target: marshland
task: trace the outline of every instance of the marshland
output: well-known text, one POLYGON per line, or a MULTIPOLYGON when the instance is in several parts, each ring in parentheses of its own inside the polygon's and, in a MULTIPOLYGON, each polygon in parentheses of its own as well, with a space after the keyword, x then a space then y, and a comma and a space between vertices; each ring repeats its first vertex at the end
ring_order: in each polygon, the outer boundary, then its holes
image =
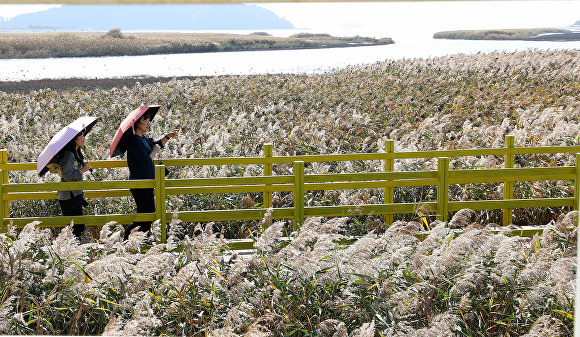
POLYGON ((433 35, 433 38, 438 39, 453 39, 476 40, 542 40, 547 41, 551 40, 564 41, 576 41, 580 39, 580 33, 572 31, 568 29, 550 28, 539 28, 537 29, 504 29, 482 30, 468 30, 446 31, 438 32, 433 35))
POLYGON ((178 54, 235 51, 325 48, 347 47, 390 44, 394 41, 390 38, 350 37, 336 37, 326 34, 297 33, 289 37, 274 37, 265 32, 256 32, 249 34, 215 33, 182 33, 138 32, 124 33, 118 27, 105 32, 63 32, 11 33, 3 32, 0 36, 0 59, 83 57, 126 56, 166 54, 178 54))
MULTIPOLYGON (((576 254, 575 212, 562 207, 514 211, 514 224, 546 226, 543 232, 529 239, 488 230, 500 225, 501 213, 461 210, 452 219, 459 232, 429 216, 429 229, 423 241, 414 235, 426 231, 416 214, 397 216, 393 225, 387 226, 379 216, 307 219, 300 230, 293 232, 286 222, 275 222, 264 231, 269 216, 259 222, 207 223, 182 223, 176 217, 170 225, 167 244, 145 244, 145 238, 134 234, 127 243, 120 242, 122 227, 113 223, 93 228, 81 246, 75 241, 69 229, 57 230, 43 229, 32 223, 22 230, 13 228, 0 236, 0 332, 5 334, 158 335, 265 336, 437 336, 540 335, 571 336, 573 331, 576 254), (250 257, 228 252, 226 238, 253 238, 258 253, 250 257)), ((102 118, 87 137, 86 156, 89 161, 107 159, 109 142, 125 114, 141 104, 162 104, 150 132, 157 138, 176 125, 182 134, 163 151, 163 158, 247 156, 261 156, 264 143, 274 143, 274 155, 375 152, 384 150, 385 139, 394 139, 396 151, 502 147, 507 133, 515 136, 516 146, 578 145, 580 133, 580 50, 530 50, 387 61, 317 74, 198 77, 88 90, 47 88, 25 92, 0 92, 2 147, 8 150, 9 162, 33 162, 54 133, 78 116, 93 115, 102 118)), ((261 207, 261 194, 249 195, 175 196, 166 200, 172 210, 261 207)), ((314 192, 308 198, 310 205, 382 202, 381 189, 314 192)), ((569 181, 521 182, 514 189, 515 198, 574 196, 573 184, 569 181)), ((185 167, 172 170, 170 178, 261 175, 261 166, 235 165, 224 167, 185 167)), ((450 199, 502 199, 502 184, 454 186, 450 199)), ((306 173, 381 171, 382 162, 312 163, 306 173)), ((11 216, 59 215, 56 200, 12 202, 11 216)), ((575 153, 539 156, 516 156, 516 166, 574 166, 575 153)), ((90 200, 89 213, 134 213, 133 201, 127 197, 90 200)), ((491 155, 451 159, 453 169, 503 167, 503 158, 491 155)), ((431 200, 433 188, 395 190, 396 202, 431 200)), ((436 166, 436 159, 396 161, 395 171, 430 170, 436 166)), ((10 183, 56 181, 56 175, 39 178, 35 172, 12 172, 10 183)), ((125 169, 102 169, 87 178, 97 180, 128 179, 125 169)), ((292 204, 292 193, 275 195, 279 206, 292 204)), ((274 166, 275 175, 291 174, 291 166, 274 166)))

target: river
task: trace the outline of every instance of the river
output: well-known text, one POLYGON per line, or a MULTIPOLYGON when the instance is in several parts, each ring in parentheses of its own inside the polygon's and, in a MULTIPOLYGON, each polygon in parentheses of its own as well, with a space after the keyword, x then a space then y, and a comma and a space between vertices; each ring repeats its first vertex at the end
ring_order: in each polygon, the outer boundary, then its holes
POLYGON ((94 79, 155 76, 155 77, 233 75, 291 73, 318 73, 354 65, 368 64, 391 59, 434 57, 460 53, 467 54, 485 53, 495 51, 503 51, 510 52, 531 49, 551 50, 558 49, 580 49, 580 41, 566 42, 536 41, 479 41, 441 40, 416 37, 395 37, 395 44, 378 46, 300 50, 258 51, 186 54, 169 54, 144 56, 71 58, 25 59, 0 60, 0 81, 16 81, 75 78, 94 79))

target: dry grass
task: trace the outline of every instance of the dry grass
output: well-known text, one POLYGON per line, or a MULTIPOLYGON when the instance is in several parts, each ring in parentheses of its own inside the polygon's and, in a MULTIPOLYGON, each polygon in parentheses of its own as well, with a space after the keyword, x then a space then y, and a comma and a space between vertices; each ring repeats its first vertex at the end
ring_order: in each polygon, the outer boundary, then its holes
POLYGON ((453 39, 476 40, 522 40, 532 38, 542 34, 567 33, 571 33, 571 30, 551 28, 547 28, 543 29, 509 29, 487 30, 463 30, 436 32, 432 38, 439 39, 453 39))
MULTIPOLYGON (((347 217, 323 221, 319 218, 309 218, 299 231, 291 233, 288 242, 284 237, 284 223, 275 223, 255 241, 258 254, 242 257, 235 253, 223 260, 224 241, 211 231, 211 226, 198 226, 193 236, 183 236, 179 221, 172 222, 167 244, 144 245, 144 233, 133 234, 128 242, 121 242, 121 229, 113 224, 105 225, 96 242, 78 245, 69 227, 56 237, 32 223, 17 235, 12 229, 0 239, 0 334, 103 335, 269 336, 448 336, 469 335, 572 336, 575 280, 576 230, 569 215, 546 227, 542 234, 533 238, 510 237, 503 233, 495 234, 479 224, 472 224, 462 232, 455 232, 440 222, 430 223, 431 230, 423 242, 413 235, 424 229, 417 222, 397 222, 381 235, 370 233, 345 246, 347 217)), ((160 235, 157 222, 153 232, 160 235)))
POLYGON ((349 38, 327 36, 323 38, 319 37, 291 37, 287 38, 267 36, 256 34, 243 35, 239 34, 204 33, 122 33, 119 29, 114 29, 105 34, 96 32, 62 33, 0 33, 0 59, 28 58, 110 56, 186 53, 254 50, 345 47, 360 45, 379 44, 390 44, 393 40, 355 37, 349 38))

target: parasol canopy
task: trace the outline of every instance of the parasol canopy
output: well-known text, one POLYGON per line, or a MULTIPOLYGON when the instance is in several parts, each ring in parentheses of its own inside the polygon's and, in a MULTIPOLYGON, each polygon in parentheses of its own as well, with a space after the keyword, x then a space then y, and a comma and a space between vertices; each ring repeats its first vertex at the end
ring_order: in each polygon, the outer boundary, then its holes
POLYGON ((130 113, 121 123, 111 143, 110 148, 110 156, 113 157, 121 155, 126 152, 126 139, 134 133, 133 126, 136 121, 142 116, 146 113, 151 114, 151 120, 155 116, 161 105, 152 105, 150 106, 141 106, 130 113))
POLYGON ((89 132, 96 123, 98 119, 97 117, 84 116, 77 119, 63 128, 56 134, 52 138, 47 146, 43 150, 38 157, 37 162, 37 171, 40 176, 43 176, 49 169, 48 165, 51 163, 56 164, 58 161, 57 155, 65 146, 69 142, 77 135, 84 130, 85 135, 89 132))

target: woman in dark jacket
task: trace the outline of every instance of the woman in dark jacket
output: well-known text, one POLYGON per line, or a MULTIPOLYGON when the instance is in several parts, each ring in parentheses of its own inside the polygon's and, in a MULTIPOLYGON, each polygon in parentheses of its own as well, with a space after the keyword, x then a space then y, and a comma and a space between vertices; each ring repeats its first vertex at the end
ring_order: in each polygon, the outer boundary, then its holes
MULTIPOLYGON (((91 169, 90 164, 84 162, 84 156, 80 149, 85 146, 85 137, 84 130, 78 134, 59 152, 60 156, 60 170, 61 182, 83 181, 83 173, 91 169)), ((58 198, 63 216, 72 216, 83 215, 83 205, 87 205, 83 190, 71 190, 69 191, 58 191, 58 198)), ((73 233, 80 241, 85 228, 85 224, 74 224, 73 229, 73 233)))
MULTIPOLYGON (((155 179, 155 166, 153 160, 155 156, 166 143, 169 139, 178 135, 179 130, 175 129, 159 140, 155 141, 151 138, 146 138, 143 135, 150 130, 151 120, 151 116, 146 113, 134 123, 134 134, 130 136, 127 142, 127 161, 130 173, 129 179, 155 179)), ((130 189, 135 201, 137 208, 137 213, 151 213, 155 212, 155 208, 154 189, 130 189)), ((124 234, 124 240, 127 240, 132 230, 136 228, 140 231, 147 232, 151 229, 151 221, 145 222, 135 222, 128 226, 124 234)))

